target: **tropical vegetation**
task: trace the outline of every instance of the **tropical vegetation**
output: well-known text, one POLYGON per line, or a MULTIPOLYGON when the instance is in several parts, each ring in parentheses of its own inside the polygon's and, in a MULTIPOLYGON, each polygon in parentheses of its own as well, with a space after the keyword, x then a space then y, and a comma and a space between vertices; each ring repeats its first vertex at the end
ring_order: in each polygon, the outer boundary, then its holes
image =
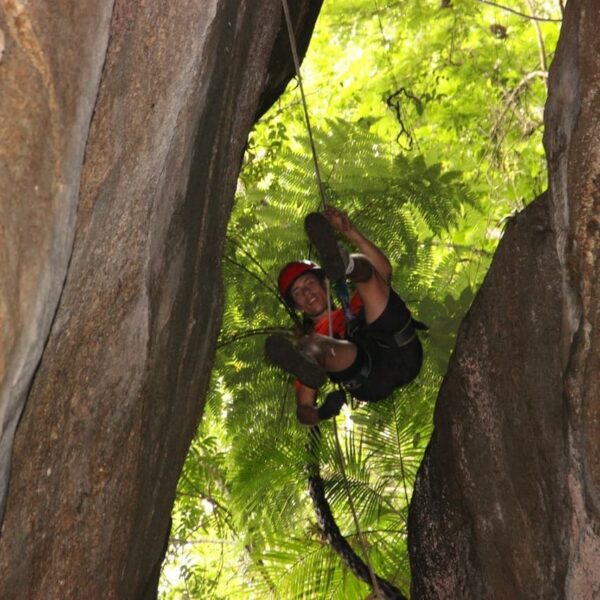
MULTIPOLYGON (((302 72, 326 201, 346 210, 357 225, 388 254, 394 266, 394 285, 417 317, 431 328, 423 338, 426 358, 420 378, 383 403, 348 406, 336 421, 322 425, 319 464, 327 497, 340 530, 359 556, 408 595, 410 576, 406 545, 407 513, 415 476, 432 430, 435 400, 454 344, 457 329, 487 271, 506 221, 546 188, 546 169, 541 137, 547 76, 559 30, 562 8, 559 0, 523 0, 509 5, 471 0, 325 0, 302 72)), ((275 282, 281 264, 311 253, 302 230, 303 216, 321 205, 297 81, 293 82, 251 133, 229 228, 223 265, 226 305, 205 415, 190 451, 178 488, 170 545, 161 580, 161 599, 309 598, 365 598, 370 589, 347 570, 322 535, 307 491, 308 431, 296 422, 293 382, 264 360, 263 345, 267 332, 293 329, 296 323, 277 296, 275 282)))

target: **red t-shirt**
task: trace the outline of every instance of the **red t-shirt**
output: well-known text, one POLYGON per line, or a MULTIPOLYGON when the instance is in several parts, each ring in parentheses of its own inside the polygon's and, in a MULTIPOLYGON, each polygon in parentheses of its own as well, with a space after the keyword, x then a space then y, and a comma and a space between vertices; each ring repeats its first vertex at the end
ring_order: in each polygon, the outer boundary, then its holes
MULTIPOLYGON (((332 322, 333 336, 339 338, 344 338, 345 336, 347 320, 343 308, 339 308, 331 312, 332 322)), ((326 312, 314 325, 314 332, 322 335, 329 336, 329 317, 326 312)), ((355 291, 350 298, 350 309, 353 315, 358 315, 364 304, 364 303, 360 295, 355 291)))

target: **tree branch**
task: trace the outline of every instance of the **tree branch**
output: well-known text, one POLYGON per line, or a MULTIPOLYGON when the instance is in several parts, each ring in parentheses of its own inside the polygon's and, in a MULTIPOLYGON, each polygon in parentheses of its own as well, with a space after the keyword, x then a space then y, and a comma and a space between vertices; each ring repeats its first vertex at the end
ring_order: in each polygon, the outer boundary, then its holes
MULTIPOLYGON (((230 256, 225 255, 224 259, 234 265, 241 269, 251 276, 272 293, 273 293, 279 302, 286 310, 294 323, 299 326, 301 325, 299 318, 296 314, 287 304, 279 294, 277 288, 268 281, 263 280, 262 278, 251 270, 245 265, 230 256)), ((263 272, 265 271, 260 267, 263 272)))
MULTIPOLYGON (((539 22, 534 20, 533 25, 535 29, 538 43, 538 49, 540 57, 540 66, 542 70, 547 71, 548 67, 546 57, 545 46, 544 41, 539 22)), ((533 14, 534 8, 531 0, 526 0, 529 9, 533 14)))
POLYGON ((480 2, 506 11, 517 15, 521 17, 537 21, 550 22, 562 22, 562 18, 540 17, 533 15, 529 15, 508 7, 489 0, 477 0, 480 2))
POLYGON ((231 343, 250 337, 257 335, 261 335, 281 333, 290 333, 290 329, 283 327, 264 327, 262 328, 257 328, 238 332, 224 339, 217 342, 216 348, 219 349, 231 343))
POLYGON ((495 138, 502 122, 507 112, 514 104, 516 99, 530 84, 532 80, 539 77, 547 80, 548 73, 545 71, 536 70, 529 73, 522 78, 522 79, 508 95, 503 109, 493 126, 490 133, 491 138, 495 138))

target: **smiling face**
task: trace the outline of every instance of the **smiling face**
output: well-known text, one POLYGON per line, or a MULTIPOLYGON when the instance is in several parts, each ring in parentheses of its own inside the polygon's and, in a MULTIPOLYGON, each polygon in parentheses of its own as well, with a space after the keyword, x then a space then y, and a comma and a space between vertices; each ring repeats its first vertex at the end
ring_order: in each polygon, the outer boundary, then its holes
POLYGON ((293 301, 297 309, 302 311, 311 319, 316 320, 327 311, 327 298, 325 286, 319 277, 311 273, 306 273, 298 278, 291 287, 290 294, 293 301))

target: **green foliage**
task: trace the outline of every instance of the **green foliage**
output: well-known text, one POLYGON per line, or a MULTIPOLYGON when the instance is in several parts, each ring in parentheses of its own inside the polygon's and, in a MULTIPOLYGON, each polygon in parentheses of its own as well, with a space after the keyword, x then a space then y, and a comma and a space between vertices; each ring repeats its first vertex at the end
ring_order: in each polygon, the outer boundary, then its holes
MULTIPOLYGON (((323 425, 320 465, 328 498, 342 532, 360 556, 364 555, 361 533, 374 569, 408 594, 410 577, 406 547, 406 516, 416 472, 432 430, 433 405, 454 344, 457 328, 484 277, 506 219, 544 189, 545 175, 541 135, 546 70, 558 33, 557 23, 533 21, 474 0, 453 0, 449 9, 436 1, 326 0, 303 71, 327 201, 346 210, 361 230, 387 253, 395 267, 393 284, 416 316, 431 327, 424 339, 426 359, 419 379, 384 402, 345 409, 337 423, 347 481, 343 477, 332 424, 323 425), (352 519, 346 485, 359 515, 360 532, 352 519)), ((206 412, 179 485, 172 537, 161 584, 161 599, 188 598, 364 598, 369 589, 346 570, 320 535, 306 487, 307 433, 296 421, 293 382, 262 359, 265 334, 294 327, 294 321, 276 294, 275 280, 281 264, 310 254, 302 226, 304 215, 318 208, 319 198, 297 87, 293 84, 251 134, 230 226, 223 265, 227 304, 206 412)), ((545 17, 560 15, 558 2, 527 1, 521 9, 545 17)))

